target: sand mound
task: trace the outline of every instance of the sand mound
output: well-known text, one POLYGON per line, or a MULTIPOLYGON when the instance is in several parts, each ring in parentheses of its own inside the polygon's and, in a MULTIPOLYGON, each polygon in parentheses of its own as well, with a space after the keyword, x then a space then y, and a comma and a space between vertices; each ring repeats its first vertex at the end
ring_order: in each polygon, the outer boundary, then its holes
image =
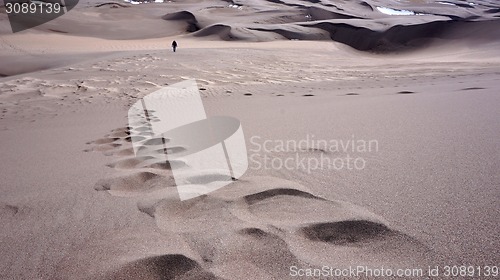
POLYGON ((112 2, 107 2, 96 4, 95 7, 103 7, 108 6, 112 8, 117 8, 121 7, 122 8, 126 8, 130 7, 130 5, 119 2, 115 2, 111 1, 112 2))
POLYGON ((232 32, 232 27, 228 25, 220 24, 215 24, 204 28, 193 34, 193 36, 198 37, 213 37, 227 41, 240 39, 239 37, 232 32))
POLYGON ((181 11, 179 12, 178 12, 167 14, 162 17, 162 19, 167 20, 182 20, 186 21, 197 22, 197 20, 196 18, 191 12, 187 11, 181 11))
POLYGON ((325 32, 318 28, 314 28, 294 25, 271 25, 273 26, 254 27, 248 28, 253 31, 270 32, 274 33, 284 38, 291 40, 329 40, 329 33, 325 32))
POLYGON ((322 198, 313 195, 307 192, 302 191, 294 189, 275 188, 277 189, 275 189, 269 190, 245 196, 244 198, 247 203, 251 205, 253 204, 272 197, 284 195, 289 196, 295 196, 299 197, 315 199, 319 199, 321 200, 322 198))
POLYGON ((312 6, 307 9, 307 11, 309 16, 308 19, 312 21, 317 21, 335 19, 348 19, 359 18, 359 17, 351 15, 341 13, 332 11, 327 9, 316 6, 312 6))
POLYGON ((200 25, 196 17, 191 12, 187 11, 179 11, 181 12, 177 12, 169 14, 168 14, 162 17, 162 19, 166 20, 175 21, 180 21, 185 22, 186 26, 185 30, 190 33, 195 32, 201 29, 200 25))

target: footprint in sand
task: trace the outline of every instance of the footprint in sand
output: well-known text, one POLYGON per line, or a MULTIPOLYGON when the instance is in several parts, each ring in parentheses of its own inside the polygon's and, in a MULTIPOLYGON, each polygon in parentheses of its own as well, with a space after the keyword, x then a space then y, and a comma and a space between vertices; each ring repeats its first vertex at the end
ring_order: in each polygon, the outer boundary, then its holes
POLYGON ((462 91, 466 91, 479 90, 483 90, 487 88, 477 87, 468 87, 470 88, 466 88, 462 89, 462 91))
MULTIPOLYGON (((117 177, 99 181, 95 187, 96 190, 105 191, 118 196, 134 196, 169 187, 176 187, 171 172, 172 168, 181 168, 187 164, 181 160, 166 160, 165 153, 171 154, 185 151, 185 147, 173 146, 168 146, 169 140, 161 137, 153 138, 149 139, 142 136, 132 136, 136 139, 132 139, 129 126, 113 130, 102 138, 87 143, 90 147, 85 150, 86 152, 95 151, 103 152, 105 155, 117 157, 117 159, 106 165, 124 174, 117 177), (137 156, 132 146, 132 140, 138 140, 142 145, 137 151, 137 156)), ((137 131, 147 132, 147 127, 139 127, 137 131)))
POLYGON ((0 204, 0 217, 12 217, 16 215, 19 211, 19 208, 20 207, 9 204, 0 204))
MULTIPOLYGON (((196 198, 184 201, 179 200, 169 165, 185 163, 179 162, 165 163, 160 169, 158 158, 158 146, 168 139, 151 139, 145 147, 145 153, 135 158, 129 138, 129 128, 118 128, 99 140, 89 142, 92 151, 102 151, 118 158, 115 162, 108 165, 120 172, 119 176, 96 182, 95 189, 115 196, 136 197, 138 210, 154 220, 161 232, 188 237, 185 242, 200 255, 194 259, 182 254, 183 249, 159 256, 145 258, 127 263, 111 274, 114 279, 134 279, 133 275, 149 275, 166 279, 170 277, 205 279, 216 279, 231 276, 232 266, 245 264, 245 269, 253 274, 277 279, 289 273, 289 267, 281 264, 298 265, 349 264, 349 260, 361 259, 365 265, 376 264, 381 262, 399 264, 427 264, 435 254, 418 240, 388 226, 385 220, 365 209, 346 202, 330 199, 316 195, 303 185, 274 177, 251 177, 243 178, 226 187, 196 198)), ((217 180, 231 180, 227 177, 204 175, 192 178, 194 183, 217 180)))
POLYGON ((196 261, 182 254, 167 254, 165 255, 155 256, 141 259, 127 264, 116 271, 107 276, 106 279, 187 279, 196 279, 213 280, 220 279, 210 272, 206 270, 196 261))
POLYGON ((152 172, 142 171, 128 175, 123 175, 118 177, 101 180, 97 182, 94 188, 98 191, 106 191, 112 195, 117 196, 122 196, 126 197, 142 195, 145 193, 150 192, 167 187, 175 187, 175 183, 172 177, 163 176, 152 172))
POLYGON ((406 90, 404 91, 400 91, 396 94, 414 94, 416 93, 412 91, 408 91, 406 90))
POLYGON ((409 263, 413 262, 412 254, 424 259, 431 255, 430 250, 417 240, 387 226, 383 219, 364 209, 345 202, 326 199, 313 194, 301 185, 289 181, 271 177, 252 177, 236 182, 227 188, 221 189, 202 197, 182 202, 170 199, 161 200, 149 205, 145 204, 140 205, 140 210, 154 218, 160 230, 194 235, 201 239, 205 233, 226 229, 228 236, 219 238, 237 238, 230 234, 248 229, 256 235, 273 234, 285 243, 281 249, 303 261, 309 262, 318 259, 324 261, 332 258, 338 261, 338 251, 342 252, 354 250, 359 254, 364 254, 367 258, 378 259, 377 255, 390 256, 401 256, 401 251, 412 252, 397 260, 409 263))

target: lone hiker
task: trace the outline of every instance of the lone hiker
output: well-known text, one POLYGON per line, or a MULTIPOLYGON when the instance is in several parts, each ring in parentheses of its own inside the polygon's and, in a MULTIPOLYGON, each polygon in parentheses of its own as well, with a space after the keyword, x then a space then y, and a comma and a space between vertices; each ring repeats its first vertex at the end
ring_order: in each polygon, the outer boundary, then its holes
POLYGON ((173 52, 176 52, 176 49, 178 45, 176 41, 174 40, 172 43, 173 52))

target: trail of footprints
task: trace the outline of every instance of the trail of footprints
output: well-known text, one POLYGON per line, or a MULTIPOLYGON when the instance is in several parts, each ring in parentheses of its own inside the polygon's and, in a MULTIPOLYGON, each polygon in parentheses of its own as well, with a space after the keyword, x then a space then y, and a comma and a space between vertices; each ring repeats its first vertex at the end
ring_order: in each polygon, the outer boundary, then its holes
POLYGON ((174 164, 187 164, 181 161, 166 162, 162 148, 163 138, 141 139, 145 152, 136 158, 131 143, 131 135, 141 134, 141 127, 132 134, 129 127, 122 127, 112 131, 104 137, 88 143, 89 147, 86 151, 99 151, 115 159, 107 166, 115 169, 121 175, 97 182, 95 189, 117 196, 136 197, 138 210, 153 219, 162 232, 180 235, 198 255, 188 257, 181 249, 159 256, 140 259, 112 272, 110 278, 130 279, 145 272, 143 267, 159 267, 154 270, 158 277, 176 276, 185 279, 224 279, 224 266, 232 264, 249 263, 271 278, 278 280, 289 273, 289 266, 283 267, 281 263, 296 265, 349 264, 349 259, 362 257, 366 262, 388 261, 397 257, 399 263, 415 264, 415 259, 421 260, 430 255, 430 250, 417 240, 387 226, 383 219, 364 209, 348 203, 317 196, 304 186, 294 182, 274 177, 244 177, 228 186, 206 195, 185 201, 178 200, 171 169, 174 164))

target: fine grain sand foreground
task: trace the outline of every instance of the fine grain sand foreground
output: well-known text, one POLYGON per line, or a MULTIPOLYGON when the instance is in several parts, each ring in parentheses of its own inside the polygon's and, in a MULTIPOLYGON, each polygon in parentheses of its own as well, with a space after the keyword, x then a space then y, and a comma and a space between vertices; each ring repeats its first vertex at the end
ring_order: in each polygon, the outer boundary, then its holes
MULTIPOLYGON (((306 268, 365 266, 370 268, 423 269, 423 276, 407 279, 425 279, 429 266, 440 266, 442 279, 445 265, 499 266, 500 136, 500 33, 497 27, 500 8, 495 1, 338 1, 258 0, 234 1, 177 1, 136 5, 123 2, 83 1, 66 15, 38 27, 12 35, 5 11, 0 8, 0 223, 0 279, 296 279, 289 267, 306 268), (139 99, 163 87, 191 79, 196 80, 208 116, 225 115, 241 120, 249 158, 249 169, 238 181, 207 195, 180 202, 170 168, 184 161, 166 163, 154 157, 134 157, 126 111, 139 99), (363 158, 367 165, 361 170, 266 168, 264 156, 271 159, 345 157, 346 151, 332 151, 317 141, 304 141, 296 150, 258 150, 267 139, 273 148, 282 141, 323 140, 375 140, 379 145, 372 151, 347 151, 350 156, 363 158), (174 54, 169 45, 174 38, 180 46, 174 54)), ((371 279, 378 277, 360 274, 358 278, 371 279)))

